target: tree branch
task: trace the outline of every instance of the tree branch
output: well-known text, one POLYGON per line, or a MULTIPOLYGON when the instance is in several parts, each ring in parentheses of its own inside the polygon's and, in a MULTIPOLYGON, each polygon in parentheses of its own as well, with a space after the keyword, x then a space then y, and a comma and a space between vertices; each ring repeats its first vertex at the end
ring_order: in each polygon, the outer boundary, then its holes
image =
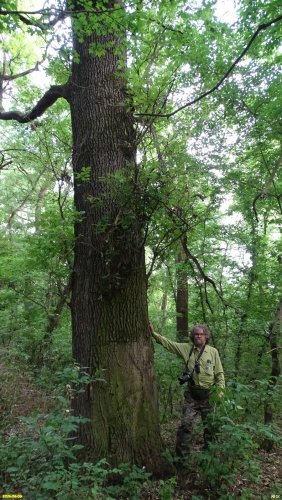
POLYGON ((42 303, 36 300, 29 296, 23 291, 17 289, 15 284, 11 282, 10 282, 6 285, 11 289, 17 294, 21 295, 25 299, 39 306, 46 311, 47 310, 46 306, 42 303))
POLYGON ((174 33, 184 35, 184 32, 174 28, 171 26, 161 22, 156 19, 152 18, 149 18, 149 20, 151 23, 155 23, 160 26, 166 31, 170 31, 174 33))
POLYGON ((257 194, 252 203, 253 210, 255 214, 256 220, 258 223, 259 221, 256 208, 256 203, 260 198, 264 198, 268 193, 272 183, 273 183, 276 175, 281 165, 282 161, 282 154, 281 152, 280 156, 275 164, 267 181, 264 187, 261 192, 257 194))
POLYGON ((45 93, 32 110, 25 114, 17 111, 4 112, 0 113, 0 120, 4 120, 6 121, 11 120, 15 120, 21 123, 27 123, 34 120, 40 116, 60 98, 68 100, 68 96, 69 84, 64 84, 66 85, 51 86, 49 90, 45 93))
POLYGON ((49 8, 45 8, 33 11, 21 10, 4 10, 0 9, 0 15, 23 15, 21 14, 28 15, 56 15, 52 13, 60 13, 57 15, 71 15, 83 13, 88 14, 101 14, 110 12, 114 12, 125 9, 123 6, 119 7, 114 6, 110 8, 101 10, 97 9, 80 9, 72 10, 53 8, 55 7, 49 8))
POLYGON ((20 73, 18 73, 14 75, 1 75, 0 78, 0 82, 1 80, 6 81, 11 81, 16 79, 27 75, 33 72, 34 71, 38 71, 39 67, 39 65, 44 61, 39 61, 41 62, 37 62, 33 68, 26 70, 20 73))
MULTIPOLYGON (((46 45, 43 56, 41 60, 36 62, 35 66, 32 68, 16 74, 11 74, 9 75, 5 74, 5 64, 3 65, 3 69, 2 76, 0 73, 0 82, 3 81, 11 81, 16 79, 27 75, 33 72, 33 71, 37 71, 39 70, 39 66, 45 61, 50 42, 46 45)), ((10 60, 9 65, 10 65, 12 60, 10 60)))
POLYGON ((8 219, 8 220, 7 224, 10 231, 12 224, 12 222, 17 213, 18 212, 23 208, 25 204, 29 199, 31 195, 35 190, 40 179, 44 173, 45 171, 45 166, 44 168, 37 176, 34 182, 31 187, 30 192, 26 193, 22 200, 20 202, 19 206, 13 209, 8 219))
POLYGON ((151 113, 138 113, 134 116, 145 116, 165 118, 169 118, 173 116, 184 109, 194 104, 216 91, 228 77, 233 70, 236 66, 241 60, 249 49, 261 31, 266 29, 272 25, 277 23, 282 20, 282 14, 276 18, 266 23, 259 25, 257 29, 254 33, 246 46, 239 56, 236 59, 216 85, 207 91, 201 94, 196 98, 183 105, 172 112, 167 114, 163 114, 161 113, 157 114, 151 113))
POLYGON ((227 306, 228 305, 223 298, 221 294, 217 288, 215 283, 210 277, 206 275, 201 265, 196 257, 191 253, 186 244, 187 243, 183 243, 183 248, 188 258, 193 261, 201 275, 204 280, 205 283, 208 282, 212 285, 216 293, 219 297, 225 306, 227 306))
POLYGON ((0 171, 4 169, 4 168, 12 163, 12 160, 6 160, 2 151, 0 151, 0 171))
MULTIPOLYGON (((43 9, 35 11, 22 11, 18 10, 14 11, 5 11, 0 9, 0 15, 17 15, 22 22, 28 26, 33 26, 42 29, 55 26, 59 21, 64 19, 67 15, 67 12, 63 10, 59 10, 59 14, 52 20, 47 23, 34 19, 30 19, 24 16, 33 15, 52 15, 52 10, 50 9, 43 9)), ((58 9, 53 9, 53 10, 58 11, 58 9)))
POLYGON ((55 26, 58 22, 69 16, 72 16, 83 13, 88 14, 97 14, 95 15, 105 14, 109 12, 115 12, 124 8, 123 6, 118 8, 112 8, 101 10, 89 10, 81 9, 73 11, 71 10, 65 10, 53 8, 49 9, 40 9, 35 11, 13 10, 8 10, 10 11, 0 9, 0 15, 4 16, 7 15, 14 15, 18 16, 21 21, 25 24, 29 26, 33 26, 42 29, 55 26), (35 16, 33 15, 49 16, 49 17, 56 14, 54 13, 58 13, 54 19, 48 22, 44 22, 39 19, 31 19, 25 16, 35 16))

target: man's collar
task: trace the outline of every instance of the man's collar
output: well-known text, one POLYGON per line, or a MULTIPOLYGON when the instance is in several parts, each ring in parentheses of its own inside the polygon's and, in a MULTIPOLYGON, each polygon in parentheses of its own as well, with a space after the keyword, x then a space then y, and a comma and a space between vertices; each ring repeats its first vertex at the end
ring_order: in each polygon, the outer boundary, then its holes
POLYGON ((204 346, 198 347, 194 345, 194 350, 196 350, 200 352, 203 348, 203 350, 206 348, 207 344, 207 342, 204 346))

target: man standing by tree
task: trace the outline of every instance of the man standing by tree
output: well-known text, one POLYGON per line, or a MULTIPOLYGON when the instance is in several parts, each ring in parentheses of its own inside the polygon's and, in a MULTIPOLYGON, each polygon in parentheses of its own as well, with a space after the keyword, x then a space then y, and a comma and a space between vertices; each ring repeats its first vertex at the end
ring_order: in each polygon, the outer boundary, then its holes
MULTIPOLYGON (((176 453, 180 460, 179 464, 183 465, 184 461, 188 454, 190 449, 193 425, 198 414, 200 414, 204 425, 204 439, 206 448, 212 437, 207 421, 211 408, 209 397, 213 387, 225 388, 225 384, 222 364, 217 350, 207 344, 210 334, 208 327, 204 324, 198 324, 193 327, 191 333, 191 339, 192 343, 180 343, 171 341, 155 332, 152 323, 150 323, 150 330, 155 340, 170 352, 174 353, 185 360, 185 370, 183 374, 179 379, 180 384, 187 383, 182 411, 182 418, 181 423, 177 432, 176 447, 176 453)), ((223 392, 218 393, 221 396, 223 392)))

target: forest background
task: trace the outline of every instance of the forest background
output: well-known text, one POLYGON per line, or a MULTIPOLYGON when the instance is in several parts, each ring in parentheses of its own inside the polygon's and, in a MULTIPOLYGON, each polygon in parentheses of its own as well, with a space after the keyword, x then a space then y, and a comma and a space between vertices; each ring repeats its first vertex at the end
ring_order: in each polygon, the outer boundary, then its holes
POLYGON ((281 211, 281 9, 278 2, 231 2, 234 16, 227 22, 216 1, 189 2, 176 1, 130 2, 126 7, 114 2, 74 1, 45 3, 41 9, 31 3, 6 0, 0 9, 1 46, 0 95, 1 158, 0 225, 1 250, 0 274, 1 408, 1 474, 3 493, 20 492, 28 498, 168 498, 269 498, 282 492, 277 471, 281 470, 281 211), (173 470, 173 439, 183 394, 176 381, 183 364, 157 346, 154 355, 148 327, 149 316, 158 332, 180 341, 187 338, 190 326, 201 321, 210 325, 213 344, 220 352, 227 380, 225 401, 216 403, 214 417, 220 431, 209 452, 201 452, 196 444, 187 479, 179 478, 173 470), (265 463, 273 471, 267 481, 265 463))

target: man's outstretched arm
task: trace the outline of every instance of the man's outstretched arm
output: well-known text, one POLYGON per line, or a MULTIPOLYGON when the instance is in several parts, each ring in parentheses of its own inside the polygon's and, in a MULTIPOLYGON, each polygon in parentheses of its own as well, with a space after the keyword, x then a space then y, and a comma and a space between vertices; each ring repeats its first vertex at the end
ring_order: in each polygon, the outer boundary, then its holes
POLYGON ((185 363, 187 361, 189 353, 191 347, 190 344, 186 343, 180 343, 172 341, 161 335, 156 332, 151 321, 149 321, 149 328, 152 336, 153 336, 157 343, 161 344, 164 348, 170 352, 171 352, 184 359, 185 363))

